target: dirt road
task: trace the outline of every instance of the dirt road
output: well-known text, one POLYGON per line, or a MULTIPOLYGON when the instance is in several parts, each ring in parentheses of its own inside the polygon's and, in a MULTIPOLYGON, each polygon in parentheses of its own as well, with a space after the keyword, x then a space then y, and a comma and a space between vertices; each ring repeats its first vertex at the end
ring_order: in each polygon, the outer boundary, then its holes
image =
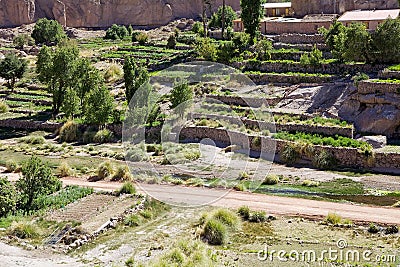
MULTIPOLYGON (((400 208, 388 208, 362 205, 328 202, 294 198, 275 196, 234 191, 228 191, 196 187, 191 187, 150 184, 138 184, 138 188, 140 192, 146 193, 162 201, 179 205, 194 206, 202 205, 206 203, 213 206, 218 206, 232 208, 237 208, 244 205, 248 206, 253 209, 264 210, 269 214, 278 215, 296 216, 325 217, 330 211, 338 214, 345 218, 355 221, 366 222, 372 222, 388 224, 400 224, 400 208)), ((118 183, 102 182, 93 183, 71 178, 63 179, 64 184, 87 186, 103 190, 116 190, 122 185, 118 183)))

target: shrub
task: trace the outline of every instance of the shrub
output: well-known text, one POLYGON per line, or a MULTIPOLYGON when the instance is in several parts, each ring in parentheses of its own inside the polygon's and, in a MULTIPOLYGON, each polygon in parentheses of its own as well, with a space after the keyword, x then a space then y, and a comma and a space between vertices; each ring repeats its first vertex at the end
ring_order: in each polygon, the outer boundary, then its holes
POLYGON ((399 231, 398 227, 396 225, 392 225, 388 227, 385 230, 385 234, 389 235, 390 234, 397 234, 399 231))
POLYGON ((267 175, 264 180, 263 183, 265 185, 275 185, 279 183, 279 177, 276 175, 267 175))
POLYGON ((400 201, 396 202, 394 205, 393 203, 393 207, 400 207, 400 201))
POLYGON ((113 82, 118 80, 122 78, 123 73, 122 69, 119 64, 113 63, 107 69, 104 75, 104 79, 108 82, 113 82))
POLYGON ((336 158, 330 153, 324 150, 319 153, 315 154, 312 160, 313 165, 318 168, 321 169, 331 169, 335 167, 336 165, 336 158))
MULTIPOLYGON (((96 134, 98 132, 92 129, 88 128, 88 130, 87 128, 83 134, 82 141, 86 144, 94 142, 93 139, 94 141, 94 137, 96 134)), ((91 148, 93 149, 92 146, 91 148)))
POLYGON ((369 225, 368 232, 374 234, 379 232, 380 230, 378 226, 377 226, 373 223, 372 223, 369 225))
POLYGON ((72 169, 67 163, 63 162, 57 169, 57 175, 60 177, 65 177, 72 176, 74 173, 72 169))
POLYGON ((342 219, 341 216, 335 213, 328 213, 327 217, 325 218, 325 222, 329 223, 330 224, 336 225, 341 223, 342 219))
POLYGON ((214 245, 221 245, 225 243, 227 239, 228 232, 226 227, 223 223, 219 221, 214 219, 211 219, 206 222, 202 235, 204 239, 205 238, 209 244, 214 245))
POLYGON ((26 34, 19 34, 13 38, 13 43, 16 47, 17 48, 22 49, 25 45, 29 45, 31 46, 35 44, 35 41, 30 35, 26 34))
POLYGON ((10 160, 6 161, 6 168, 7 172, 11 172, 9 173, 16 172, 18 169, 19 171, 19 167, 17 163, 18 162, 16 162, 13 160, 10 160))
POLYGON ((228 41, 230 42, 225 42, 221 44, 218 48, 217 54, 218 62, 227 63, 231 62, 231 61, 234 57, 236 53, 236 49, 233 43, 234 42, 228 41))
POLYGON ((9 111, 9 107, 4 100, 0 100, 0 114, 3 113, 5 113, 9 111))
POLYGON ((234 190, 241 191, 242 191, 242 192, 247 190, 246 185, 242 183, 240 183, 234 186, 234 190))
POLYGON ((250 42, 251 38, 249 34, 242 32, 237 32, 239 33, 234 33, 232 40, 234 44, 241 54, 242 53, 248 49, 250 42))
POLYGON ((140 148, 134 147, 136 148, 131 148, 127 151, 126 156, 126 160, 134 162, 147 161, 148 159, 148 157, 145 151, 144 151, 140 148))
POLYGON ((0 217, 6 216, 6 215, 15 211, 17 203, 17 193, 13 184, 5 178, 0 178, 0 217))
POLYGON ((270 41, 263 39, 265 40, 260 40, 255 46, 255 51, 257 55, 257 58, 262 61, 266 61, 271 59, 271 52, 270 52, 273 48, 272 44, 270 41))
POLYGON ((167 48, 172 49, 174 49, 175 48, 177 43, 176 36, 175 34, 171 34, 168 39, 167 42, 167 48))
POLYGON ((195 49, 197 54, 202 58, 203 58, 208 61, 215 61, 217 58, 217 48, 216 46, 210 38, 199 38, 196 40, 196 44, 195 49))
POLYGON ((265 211, 256 211, 252 213, 248 219, 250 222, 254 222, 258 223, 267 221, 267 216, 265 211))
POLYGON ((126 225, 132 227, 138 226, 142 224, 142 217, 140 215, 136 214, 133 214, 125 218, 124 223, 126 225))
POLYGON ((200 35, 203 35, 203 26, 201 22, 195 22, 192 27, 191 31, 200 35))
POLYGON ((118 193, 121 194, 134 194, 136 193, 136 189, 134 185, 130 182, 125 182, 121 188, 120 189, 118 193))
POLYGON ((106 143, 111 142, 113 137, 113 133, 109 130, 107 129, 103 129, 103 130, 96 131, 98 132, 93 136, 93 142, 98 143, 106 143))
POLYGON ((39 235, 37 227, 31 222, 13 222, 9 231, 9 234, 17 237, 22 239, 29 238, 33 238, 39 235))
POLYGON ((292 164, 299 160, 300 156, 295 146, 290 144, 287 144, 280 153, 280 158, 283 162, 288 164, 292 164))
POLYGON ((130 172, 129 167, 125 165, 126 166, 118 166, 118 167, 114 175, 113 176, 112 180, 119 180, 128 181, 132 179, 132 176, 130 172))
POLYGON ((111 162, 105 162, 99 165, 97 172, 97 177, 102 180, 108 178, 112 176, 114 172, 114 168, 111 162))
POLYGON ((363 80, 368 80, 369 78, 369 76, 367 74, 363 73, 357 73, 356 75, 352 77, 352 79, 354 83, 355 86, 358 87, 359 82, 363 80))
POLYGON ((73 121, 68 121, 61 127, 59 135, 59 140, 62 142, 73 142, 78 141, 80 135, 78 122, 77 123, 73 121))
POLYGON ((308 180, 305 180, 302 182, 302 186, 309 187, 317 187, 319 186, 319 182, 315 181, 308 180))
POLYGON ((244 220, 248 220, 250 217, 250 210, 248 206, 243 206, 238 209, 238 213, 244 220))
POLYGON ((239 175, 239 179, 241 180, 245 180, 249 179, 250 176, 249 175, 247 172, 241 172, 239 175))
POLYGON ((108 39, 112 40, 123 39, 127 36, 129 35, 129 33, 126 27, 122 25, 121 26, 114 24, 106 31, 106 34, 104 38, 104 39, 108 39))
POLYGON ((42 18, 37 21, 35 25, 31 36, 35 41, 36 43, 40 44, 44 44, 48 45, 53 43, 57 44, 58 43, 65 38, 66 38, 66 36, 61 24, 58 21, 54 20, 49 20, 45 18, 42 18))
POLYGON ((147 34, 143 32, 139 33, 136 37, 137 43, 138 41, 140 45, 145 45, 148 41, 149 38, 147 34))
POLYGON ((221 222, 225 225, 230 228, 235 229, 239 228, 240 222, 240 220, 236 213, 226 209, 219 209, 213 214, 212 218, 221 222))
POLYGON ((35 145, 44 144, 45 142, 45 140, 43 136, 35 135, 31 135, 21 138, 21 141, 25 143, 35 145))

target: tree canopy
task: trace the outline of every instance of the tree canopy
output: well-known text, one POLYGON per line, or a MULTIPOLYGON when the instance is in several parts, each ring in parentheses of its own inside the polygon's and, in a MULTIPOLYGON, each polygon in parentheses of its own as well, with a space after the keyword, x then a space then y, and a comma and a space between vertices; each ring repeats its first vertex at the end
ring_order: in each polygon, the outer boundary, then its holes
POLYGON ((256 37, 259 30, 259 26, 261 19, 262 18, 264 14, 264 9, 263 11, 262 4, 266 1, 262 0, 241 0, 240 4, 241 6, 242 11, 241 16, 244 26, 245 30, 246 33, 250 34, 251 38, 253 38, 249 41, 252 43, 254 42, 254 38, 256 37))
POLYGON ((37 21, 34 27, 34 29, 31 36, 35 41, 38 44, 47 44, 45 45, 57 44, 66 37, 66 35, 61 24, 58 22, 54 20, 49 20, 45 18, 42 18, 37 21))
POLYGON ((7 82, 9 87, 13 90, 15 86, 17 79, 21 79, 26 71, 27 67, 28 64, 26 60, 18 57, 13 53, 9 53, 0 63, 0 77, 4 78, 7 82))

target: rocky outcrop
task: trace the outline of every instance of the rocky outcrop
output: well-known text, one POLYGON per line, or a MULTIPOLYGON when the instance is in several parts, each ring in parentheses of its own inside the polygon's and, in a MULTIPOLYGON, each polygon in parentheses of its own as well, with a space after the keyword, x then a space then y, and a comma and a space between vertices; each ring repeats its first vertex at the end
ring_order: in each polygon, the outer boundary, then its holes
POLYGON ((294 10, 296 16, 302 17, 308 14, 341 14, 348 10, 365 9, 373 10, 374 9, 389 9, 398 8, 399 6, 398 0, 292 0, 292 6, 294 10))
MULTIPOLYGON (((82 0, 80 1, 72 0, 0 0, 0 27, 8 27, 31 23, 40 18, 44 17, 58 20, 62 25, 72 27, 108 27, 113 24, 120 24, 142 26, 158 26, 166 24, 177 18, 197 18, 202 12, 202 0, 99 0, 82 0)), ((232 6, 235 10, 240 10, 240 0, 226 0, 226 4, 232 6)), ((212 11, 215 11, 222 4, 222 0, 212 0, 212 11)))
POLYGON ((367 81, 361 81, 357 91, 344 102, 339 112, 339 116, 346 120, 352 121, 359 132, 378 134, 398 138, 400 135, 400 103, 399 84, 387 83, 379 83, 367 81))

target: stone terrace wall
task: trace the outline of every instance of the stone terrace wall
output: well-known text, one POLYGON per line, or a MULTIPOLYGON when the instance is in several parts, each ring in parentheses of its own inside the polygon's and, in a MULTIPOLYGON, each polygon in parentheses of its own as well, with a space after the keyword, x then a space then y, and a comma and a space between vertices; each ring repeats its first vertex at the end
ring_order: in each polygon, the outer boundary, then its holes
POLYGON ((339 135, 351 138, 353 138, 354 134, 354 129, 336 126, 327 126, 311 125, 295 123, 285 124, 275 123, 236 117, 232 116, 218 115, 212 114, 192 113, 193 118, 199 119, 206 117, 210 119, 221 120, 228 121, 235 124, 240 123, 240 121, 245 125, 251 127, 259 127, 263 130, 268 130, 271 132, 283 132, 281 131, 290 132, 304 132, 308 133, 321 134, 331 136, 339 135))
POLYGON ((207 98, 219 101, 229 105, 234 105, 241 106, 258 108, 264 106, 271 106, 275 105, 280 102, 281 99, 277 98, 267 99, 269 98, 253 98, 237 96, 212 95, 208 95, 207 98))
POLYGON ((275 37, 274 36, 274 41, 281 42, 281 43, 300 44, 310 44, 321 43, 325 43, 325 41, 323 35, 319 34, 311 34, 313 35, 307 34, 298 34, 291 33, 287 34, 282 34, 275 37))
POLYGON ((304 21, 298 22, 282 21, 276 22, 278 21, 268 21, 261 23, 261 32, 265 34, 265 33, 270 34, 281 34, 285 33, 302 34, 317 34, 319 28, 323 27, 327 29, 332 25, 332 21, 304 21))
POLYGON ((363 81, 360 81, 358 87, 358 93, 363 94, 367 94, 386 93, 400 93, 400 83, 392 83, 378 82, 374 82, 367 80, 363 81))
POLYGON ((387 79, 400 79, 400 71, 393 71, 386 69, 384 70, 379 72, 378 75, 380 78, 387 79))
POLYGON ((348 64, 323 64, 319 66, 303 65, 299 63, 268 62, 252 61, 248 61, 243 63, 236 63, 232 64, 234 68, 240 67, 244 67, 244 71, 252 71, 271 72, 282 73, 289 72, 312 73, 335 74, 339 73, 344 74, 348 73, 355 74, 359 72, 368 73, 377 73, 382 69, 386 67, 386 65, 357 64, 352 65, 348 64))
MULTIPOLYGON (((249 148, 256 151, 260 151, 267 154, 273 153, 277 155, 289 144, 295 144, 294 142, 283 140, 275 140, 270 137, 260 136, 261 146, 257 145, 253 141, 256 136, 222 129, 203 127, 186 127, 181 130, 180 137, 192 140, 207 138, 229 145, 234 144, 242 146, 244 149, 249 148)), ((353 168, 378 169, 382 172, 391 172, 391 169, 400 168, 400 154, 390 153, 383 153, 379 152, 374 154, 374 156, 367 156, 354 148, 337 148, 333 147, 316 145, 314 148, 316 154, 323 150, 332 154, 337 160, 339 166, 353 168)), ((279 157, 275 157, 275 161, 279 161, 279 157)), ((311 159, 304 157, 302 158, 306 160, 311 160, 311 159)))
POLYGON ((18 129, 36 130, 54 132, 58 130, 63 124, 61 123, 53 123, 37 121, 20 120, 12 119, 7 119, 5 120, 0 120, 0 127, 18 129))
POLYGON ((274 74, 247 74, 247 75, 254 83, 258 84, 281 83, 297 84, 302 83, 323 83, 330 82, 336 77, 334 76, 308 76, 296 75, 274 74))

